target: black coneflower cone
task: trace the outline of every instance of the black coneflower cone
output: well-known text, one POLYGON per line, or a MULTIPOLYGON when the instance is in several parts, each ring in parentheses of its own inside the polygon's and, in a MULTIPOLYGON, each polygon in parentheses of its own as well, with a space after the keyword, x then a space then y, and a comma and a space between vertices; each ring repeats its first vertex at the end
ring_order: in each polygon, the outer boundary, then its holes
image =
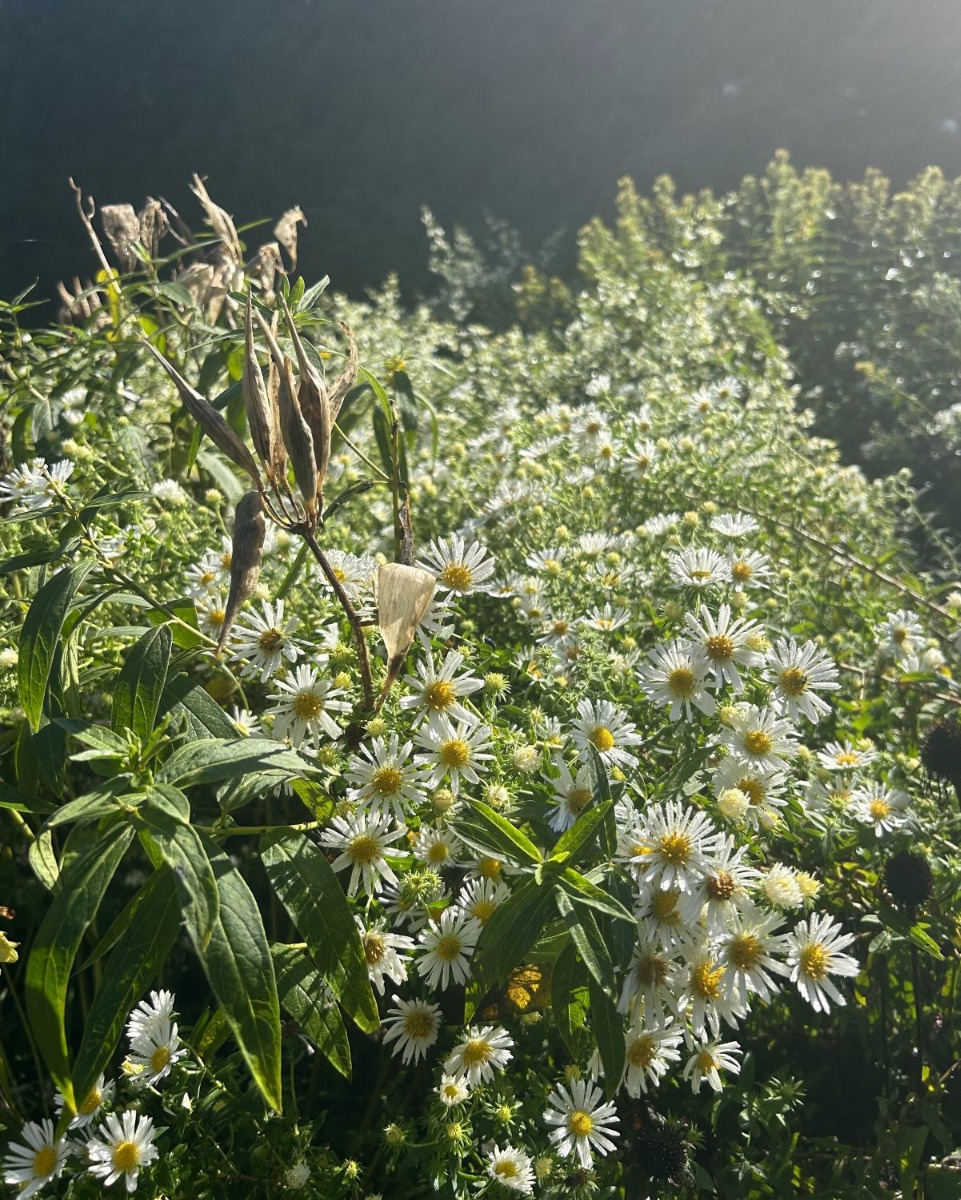
POLYGON ((961 803, 961 726, 955 718, 941 717, 933 721, 926 731, 920 750, 920 760, 931 777, 949 782, 953 785, 961 803))
POLYGON ((893 854, 886 862, 884 872, 885 882, 888 890, 895 902, 912 910, 924 903, 932 894, 934 879, 932 869, 926 855, 919 851, 904 849, 893 854))
POLYGON ((647 1124, 637 1135, 635 1161, 652 1180, 672 1180, 684 1173, 688 1163, 688 1150, 681 1130, 665 1122, 655 1121, 647 1124))

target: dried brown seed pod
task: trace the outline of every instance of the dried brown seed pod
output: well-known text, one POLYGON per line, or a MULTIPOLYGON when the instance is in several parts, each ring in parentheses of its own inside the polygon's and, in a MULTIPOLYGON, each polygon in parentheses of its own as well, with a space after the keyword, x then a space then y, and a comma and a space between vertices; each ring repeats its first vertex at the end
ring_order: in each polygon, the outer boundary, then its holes
POLYGON ((132 245, 140 240, 140 224, 133 206, 129 204, 102 205, 99 215, 104 234, 112 249, 122 270, 126 272, 134 270, 138 261, 137 257, 131 249, 132 245))
POLYGON ((203 208, 209 224, 223 244, 234 265, 240 265, 243 260, 243 254, 238 234, 232 219, 228 213, 213 202, 199 176, 194 174, 191 189, 197 197, 203 208))
POLYGON ((305 215, 298 205, 283 214, 274 229, 274 235, 286 251, 290 259, 292 272, 296 269, 297 259, 298 223, 302 223, 306 227, 307 223, 305 215))
POLYGON ((273 445, 274 439, 280 437, 280 431, 275 422, 274 408, 257 359, 253 334, 252 301, 248 290, 245 323, 245 352, 242 385, 246 414, 254 446, 267 471, 268 478, 273 482, 275 461, 273 445))
POLYGON ((322 379, 309 360, 285 298, 281 297, 285 318, 297 358, 300 375, 298 401, 301 412, 311 432, 317 472, 317 490, 321 493, 326 475, 330 457, 332 425, 326 387, 322 379))
POLYGON ((222 651, 230 631, 242 604, 253 594, 259 574, 266 531, 262 498, 260 492, 252 491, 245 494, 236 505, 231 554, 230 583, 224 618, 218 642, 218 653, 222 651))

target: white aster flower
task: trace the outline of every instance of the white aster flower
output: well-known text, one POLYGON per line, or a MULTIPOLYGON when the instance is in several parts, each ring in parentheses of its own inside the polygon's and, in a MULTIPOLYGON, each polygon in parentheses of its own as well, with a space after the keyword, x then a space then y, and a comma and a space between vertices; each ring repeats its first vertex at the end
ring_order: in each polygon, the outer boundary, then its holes
POLYGON ((494 912, 511 895, 508 887, 500 880, 489 878, 475 878, 466 880, 456 899, 456 907, 483 926, 489 921, 494 912))
POLYGON ((471 1094, 465 1076, 455 1076, 444 1073, 441 1077, 437 1090, 438 1097, 445 1108, 453 1108, 464 1102, 471 1094))
POLYGON ((694 1045, 694 1051, 685 1066, 682 1075, 685 1080, 690 1080, 695 1093, 699 1091, 705 1079, 714 1092, 720 1092, 723 1086, 720 1071, 726 1071, 737 1075, 740 1071, 740 1063, 737 1058, 742 1053, 737 1041, 721 1042, 714 1040, 705 1040, 694 1045))
POLYGON ((925 633, 917 614, 910 610, 899 609, 894 613, 889 613, 877 630, 877 636, 884 652, 897 661, 917 657, 925 647, 925 633))
POLYGON ((0 480, 0 503, 12 501, 23 511, 38 511, 47 507, 64 492, 64 485, 74 470, 75 464, 66 459, 48 465, 43 458, 36 457, 28 464, 23 464, 15 468, 0 480))
POLYGON ((298 1190, 305 1186, 311 1175, 311 1170, 309 1166, 305 1161, 302 1160, 286 1170, 284 1177, 285 1186, 291 1190, 298 1190))
POLYGON ((387 1031, 384 1037, 384 1045, 395 1040, 397 1044, 392 1049, 393 1054, 401 1053, 403 1063, 417 1062, 437 1040, 441 1022, 441 1010, 439 1005, 416 999, 405 1001, 394 995, 395 1004, 384 1021, 387 1031))
POLYGON ((729 604, 721 604, 716 619, 707 607, 701 608, 697 616, 687 612, 685 622, 697 647, 703 652, 708 664, 708 669, 714 673, 714 688, 719 689, 728 682, 736 693, 743 691, 743 682, 737 667, 755 667, 764 664, 764 656, 750 647, 761 631, 757 623, 743 618, 733 620, 729 604))
POLYGON ((817 723, 821 716, 830 712, 830 705, 817 693, 839 689, 837 669, 831 657, 810 640, 799 647, 794 638, 778 640, 768 652, 765 675, 774 688, 774 701, 778 711, 797 722, 802 714, 813 723, 817 723))
POLYGON ((695 1035, 703 1036, 708 1027, 714 1036, 718 1035, 722 1021, 735 1026, 748 1010, 740 1001, 737 990, 724 988, 724 978, 727 971, 725 962, 721 961, 710 944, 702 943, 687 950, 687 972, 682 978, 682 987, 677 1003, 677 1012, 686 1014, 688 1025, 695 1035))
POLYGON ((821 766, 830 771, 857 771, 873 763, 877 756, 877 752, 873 747, 863 748, 848 742, 829 742, 818 754, 818 760, 821 766))
POLYGON ((551 1108, 543 1114, 545 1123, 554 1127, 549 1137, 559 1155, 566 1158, 575 1153, 581 1166, 589 1170, 593 1164, 593 1149, 603 1156, 615 1148, 614 1136, 617 1132, 616 1108, 613 1102, 602 1103, 602 1091, 585 1079, 571 1081, 570 1090, 557 1083, 548 1098, 551 1108))
POLYGON ((462 777, 469 783, 479 783, 481 772, 486 770, 484 763, 494 758, 488 751, 490 746, 490 728, 485 725, 469 726, 460 721, 455 728, 445 717, 439 724, 423 727, 417 736, 417 744, 428 752, 417 756, 415 761, 425 766, 429 773, 427 786, 436 787, 448 775, 450 790, 457 795, 462 777))
POLYGON ((726 995, 734 994, 741 1007, 747 1009, 750 994, 756 994, 767 1003, 777 990, 777 985, 771 974, 785 976, 791 972, 786 964, 773 956, 787 952, 787 935, 774 933, 784 921, 779 913, 765 914, 755 909, 732 920, 727 930, 721 938, 718 947, 720 960, 726 968, 722 983, 726 995))
POLYGON ((779 908, 799 907, 805 900, 796 872, 783 864, 775 863, 763 874, 760 884, 761 889, 768 902, 779 908))
POLYGON ((351 705, 341 698, 344 694, 342 689, 334 687, 332 681, 319 679, 317 670, 306 665, 300 665, 291 678, 275 680, 276 691, 270 698, 276 702, 267 712, 276 716, 274 735, 279 740, 287 738, 296 749, 308 739, 316 752, 322 732, 332 739, 340 738, 342 731, 331 715, 332 712, 349 712, 351 705))
MULTIPOLYGON (((379 564, 373 559, 367 556, 358 556, 342 550, 333 549, 325 551, 325 556, 335 577, 350 599, 356 602, 369 598, 373 587, 372 578, 379 564)), ((315 574, 318 580, 326 589, 332 587, 318 564, 315 574)))
POLYGON ((851 812, 855 819, 864 824, 873 826, 876 836, 880 838, 883 834, 893 832, 910 823, 912 815, 906 811, 910 802, 910 797, 902 791, 888 787, 882 783, 875 782, 855 790, 852 797, 851 812))
MULTIPOLYGON (((112 1100, 116 1086, 114 1082, 106 1083, 104 1074, 101 1074, 87 1095, 77 1106, 77 1115, 70 1120, 69 1129, 72 1131, 80 1129, 98 1120, 103 1114, 104 1107, 112 1100)), ((58 1089, 55 1099, 57 1113, 62 1115, 65 1105, 65 1099, 58 1089)))
POLYGON ((526 1195, 532 1195, 534 1180, 533 1160, 521 1150, 508 1145, 501 1149, 496 1145, 488 1152, 487 1172, 490 1178, 507 1189, 526 1195))
POLYGON ((748 804, 740 817, 753 828, 757 828, 761 824, 769 824, 775 811, 786 806, 787 773, 782 767, 747 761, 736 754, 727 757, 713 772, 712 784, 721 808, 721 799, 727 791, 736 790, 747 798, 748 804))
POLYGON ((854 941, 854 934, 843 934, 840 926, 828 915, 812 916, 798 923, 788 938, 788 964, 791 969, 791 980, 816 1011, 828 1012, 831 1000, 842 1007, 847 1002, 830 978, 831 974, 852 977, 859 973, 859 965, 854 958, 841 952, 854 941))
POLYGON ((420 861, 437 870, 457 865, 457 856, 461 843, 449 829, 437 828, 422 824, 412 848, 414 856, 420 861))
POLYGON ((362 810, 334 818, 320 837, 324 844, 343 851, 332 863, 333 871, 339 871, 349 866, 352 872, 346 894, 353 897, 362 881, 364 894, 374 896, 382 880, 395 885, 398 880, 388 860, 406 857, 405 851, 394 848, 391 844, 406 835, 406 829, 402 827, 391 830, 389 816, 362 810))
POLYGON ((584 625, 600 632, 611 632, 627 624, 630 614, 626 608, 614 606, 606 602, 603 607, 595 607, 589 610, 586 616, 581 619, 584 625))
POLYGON ((558 778, 552 780, 554 791, 554 806, 549 822, 551 829, 558 833, 562 833, 571 827, 593 798, 590 768, 588 764, 584 764, 579 767, 576 777, 572 775, 566 764, 558 755, 552 760, 560 773, 558 778))
POLYGON ((348 792, 348 797, 376 816, 392 816, 400 825, 407 819, 406 805, 415 806, 426 799, 426 788, 423 769, 411 759, 413 745, 409 740, 401 746, 397 734, 392 734, 389 739, 375 738, 369 746, 361 746, 357 755, 351 756, 345 773, 347 781, 353 785, 348 792))
POLYGON ((770 559, 760 552, 748 550, 728 551, 727 558, 730 583, 738 589, 745 591, 752 586, 766 587, 773 571, 770 559))
POLYGON ((439 588, 462 594, 493 591, 495 586, 493 579, 495 562, 486 548, 475 540, 468 547, 463 536, 456 534, 448 538, 430 542, 429 548, 417 565, 436 574, 439 588))
POLYGON ((472 1027, 465 1031, 462 1040, 445 1060, 444 1071, 451 1075, 465 1077, 471 1087, 494 1080, 495 1070, 503 1071, 512 1057, 511 1050, 515 1043, 506 1030, 499 1026, 485 1026, 479 1029, 472 1027))
MULTIPOLYGON (((689 547, 680 552, 671 554, 668 559, 668 566, 677 586, 689 587, 699 590, 718 584, 726 582, 728 577, 727 562, 719 552, 705 547, 689 547)), ((651 522, 647 521, 647 528, 650 533, 651 522)))
POLYGON ((136 1192, 140 1170, 154 1162, 159 1157, 154 1142, 156 1135, 152 1119, 133 1110, 128 1110, 121 1114, 109 1114, 104 1123, 87 1143, 85 1151, 88 1160, 90 1173, 109 1186, 122 1179, 128 1194, 136 1192))
POLYGON ((716 709, 716 701, 704 690, 708 664, 702 650, 683 639, 675 639, 665 644, 657 646, 648 653, 648 660, 639 671, 641 685, 646 694, 656 703, 670 705, 670 721, 677 721, 683 713, 686 720, 691 721, 691 704, 706 715, 711 716, 716 709))
POLYGON ((60 1176, 66 1163, 70 1148, 66 1138, 56 1139, 54 1122, 48 1118, 40 1122, 27 1122, 20 1131, 22 1142, 10 1144, 3 1163, 4 1183, 10 1187, 19 1187, 18 1197, 24 1200, 60 1176))
POLYGON ((640 886, 654 890, 676 889, 685 892, 693 889, 707 871, 718 837, 708 814, 678 800, 673 800, 663 804, 654 804, 638 815, 622 836, 618 859, 628 865, 640 886))
POLYGON ((672 1025, 634 1020, 625 1037, 625 1063, 622 1078, 622 1085, 630 1097, 639 1098, 641 1092, 647 1093, 649 1083, 656 1088, 669 1068, 669 1064, 680 1060, 679 1046, 682 1039, 681 1031, 672 1025))
POLYGON ((272 604, 264 601, 261 613, 249 612, 236 622, 229 637, 230 660, 244 663, 240 671, 241 677, 258 679, 264 684, 287 664, 294 663, 304 648, 303 644, 291 636, 299 624, 296 618, 284 619, 284 601, 279 600, 272 604))
POLYGON ((648 1021, 659 1025, 664 1023, 666 1012, 673 1003, 679 966, 674 956, 673 947, 669 950, 660 945, 655 937, 642 933, 634 950, 618 1003, 618 1010, 634 1018, 648 1021))
POLYGON ((721 732, 722 741, 729 746, 736 755, 753 765, 777 768, 783 768, 786 764, 786 759, 792 757, 796 749, 797 733, 790 721, 779 717, 773 707, 753 705, 739 705, 721 732))
POLYGON ((481 930, 480 922, 452 907, 448 907, 441 914, 436 924, 426 926, 421 932, 418 944, 424 952, 414 963, 419 975, 433 988, 446 989, 451 983, 460 984, 466 983, 470 975, 470 959, 481 930))
POLYGON ((426 719, 434 727, 442 727, 444 718, 458 721, 470 726, 477 725, 479 717, 460 703, 460 699, 484 688, 484 681, 467 672, 456 674, 464 664, 464 656, 456 651, 449 651, 439 669, 435 669, 430 657, 416 665, 416 676, 407 674, 405 681, 412 693, 401 697, 401 708, 414 710, 414 727, 426 719))
POLYGON ((627 748, 640 744, 643 739, 636 731, 636 727, 613 704, 606 700, 592 701, 585 698, 578 702, 578 718, 572 723, 571 738, 582 754, 586 757, 588 745, 596 749, 607 766, 631 767, 636 765, 637 759, 627 748))
POLYGON ((397 985, 407 980, 407 963, 415 942, 408 936, 391 932, 386 929, 382 920, 367 927, 359 915, 355 915, 370 981, 381 997, 385 992, 384 976, 397 985))
POLYGON ((730 514, 717 514, 712 517, 710 523, 712 529, 729 539, 739 539, 747 536, 757 531, 759 527, 757 522, 753 517, 743 513, 732 513, 730 514))

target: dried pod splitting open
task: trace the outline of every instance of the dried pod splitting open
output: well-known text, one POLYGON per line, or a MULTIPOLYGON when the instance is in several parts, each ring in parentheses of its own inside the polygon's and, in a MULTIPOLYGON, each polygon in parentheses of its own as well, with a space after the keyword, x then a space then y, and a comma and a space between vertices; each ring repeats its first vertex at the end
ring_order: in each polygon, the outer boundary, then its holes
POLYGON ((262 496, 258 491, 246 492, 237 504, 236 508, 231 552, 230 585, 224 619, 219 637, 218 652, 223 649, 231 628, 242 605, 253 593, 258 579, 266 531, 262 496))

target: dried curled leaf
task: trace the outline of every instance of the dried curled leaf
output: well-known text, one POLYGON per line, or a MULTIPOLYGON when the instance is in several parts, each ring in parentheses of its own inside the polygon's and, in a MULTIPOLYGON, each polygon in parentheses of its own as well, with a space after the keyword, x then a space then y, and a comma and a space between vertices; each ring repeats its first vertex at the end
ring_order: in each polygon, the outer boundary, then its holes
POLYGON ((238 233, 232 219, 228 213, 213 202, 199 176, 194 174, 191 189, 197 197, 203 208, 209 224, 223 244, 234 265, 240 265, 243 260, 243 254, 238 233))
POLYGON ((138 260, 131 247, 140 240, 140 222, 131 204, 103 205, 99 214, 104 234, 112 249, 122 270, 126 272, 134 270, 138 260))
POLYGON ((253 593, 258 579, 266 531, 262 498, 259 492, 252 491, 244 494, 236 506, 231 554, 230 585, 218 646, 218 652, 222 650, 241 606, 253 593))
POLYGON ((261 491, 263 485, 257 465, 250 451, 234 431, 220 412, 216 409, 180 375, 176 369, 149 341, 145 341, 146 347, 164 368, 177 387, 185 406, 200 426, 202 430, 227 457, 243 470, 247 472, 261 491))
POLYGON ((433 574, 420 568, 396 563, 389 563, 379 566, 377 577, 378 622, 387 652, 388 672, 383 694, 385 695, 401 670, 419 624, 427 612, 435 593, 437 580, 433 574))
POLYGON ((350 329, 345 322, 339 322, 339 327, 346 336, 349 343, 349 352, 347 366, 330 390, 328 400, 332 424, 336 421, 346 396, 355 383, 357 377, 359 364, 358 349, 350 329))
POLYGON ((274 234, 281 246, 286 250, 291 262, 291 272, 296 269, 297 260, 298 222, 307 225, 306 217, 298 205, 283 214, 275 227, 274 234))
POLYGON ((156 259, 159 252, 159 245, 162 238, 169 230, 169 223, 163 205, 160 201, 150 198, 138 216, 139 234, 140 241, 146 252, 151 259, 156 259))

